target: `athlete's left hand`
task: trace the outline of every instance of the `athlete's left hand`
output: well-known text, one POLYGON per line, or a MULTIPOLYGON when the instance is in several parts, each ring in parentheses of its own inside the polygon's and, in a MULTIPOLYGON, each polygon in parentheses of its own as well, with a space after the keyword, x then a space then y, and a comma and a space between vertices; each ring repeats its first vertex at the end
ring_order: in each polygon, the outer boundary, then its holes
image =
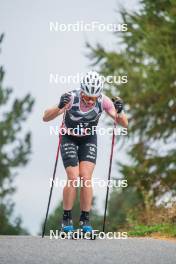
POLYGON ((124 108, 124 104, 122 99, 119 97, 115 97, 113 98, 112 99, 113 103, 118 114, 120 114, 124 108))

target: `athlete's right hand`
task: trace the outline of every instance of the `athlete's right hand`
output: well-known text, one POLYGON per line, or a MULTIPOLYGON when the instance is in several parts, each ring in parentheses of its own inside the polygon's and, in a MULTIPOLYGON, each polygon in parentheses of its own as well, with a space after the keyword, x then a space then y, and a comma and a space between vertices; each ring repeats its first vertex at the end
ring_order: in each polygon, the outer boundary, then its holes
POLYGON ((64 107, 70 102, 71 98, 71 94, 67 93, 66 93, 62 95, 60 99, 60 101, 58 107, 60 109, 62 109, 64 107))

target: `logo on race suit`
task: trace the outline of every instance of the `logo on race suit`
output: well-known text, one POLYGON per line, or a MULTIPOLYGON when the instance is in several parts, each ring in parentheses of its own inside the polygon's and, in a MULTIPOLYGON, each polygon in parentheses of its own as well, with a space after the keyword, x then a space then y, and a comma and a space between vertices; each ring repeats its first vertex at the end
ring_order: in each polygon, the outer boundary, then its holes
POLYGON ((94 147, 90 147, 90 151, 95 152, 95 148, 94 147))
POLYGON ((81 117, 76 117, 70 113, 70 116, 73 121, 77 121, 83 118, 81 117))
POLYGON ((83 128, 84 126, 84 128, 88 126, 90 124, 88 123, 79 123, 78 127, 81 128, 83 128))
POLYGON ((84 123, 84 125, 86 128, 89 124, 90 123, 84 123))

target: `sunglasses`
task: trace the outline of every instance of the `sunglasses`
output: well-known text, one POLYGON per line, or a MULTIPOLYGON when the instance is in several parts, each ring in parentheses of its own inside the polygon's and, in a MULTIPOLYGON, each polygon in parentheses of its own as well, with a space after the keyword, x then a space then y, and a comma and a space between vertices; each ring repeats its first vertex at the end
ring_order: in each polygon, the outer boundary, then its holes
POLYGON ((81 94, 82 98, 86 101, 88 102, 89 101, 94 101, 95 102, 96 101, 98 97, 94 96, 88 96, 84 94, 81 94))

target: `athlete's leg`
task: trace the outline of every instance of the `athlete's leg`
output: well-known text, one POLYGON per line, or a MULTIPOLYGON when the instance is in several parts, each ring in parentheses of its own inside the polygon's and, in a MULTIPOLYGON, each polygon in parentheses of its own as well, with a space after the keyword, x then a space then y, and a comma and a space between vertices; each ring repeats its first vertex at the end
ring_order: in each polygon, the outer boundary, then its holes
POLYGON ((76 196, 76 184, 77 178, 79 174, 79 166, 71 167, 73 166, 69 166, 66 168, 67 178, 67 182, 65 188, 64 186, 63 195, 63 206, 64 210, 71 210, 74 204, 74 203, 76 196))
POLYGON ((91 183, 93 171, 96 163, 97 153, 97 135, 92 135, 84 138, 84 139, 79 146, 78 152, 79 164, 79 171, 81 179, 83 182, 83 187, 81 187, 80 196, 80 207, 81 211, 85 211, 89 212, 91 208, 92 202, 92 198, 93 192, 91 183))
POLYGON ((77 179, 77 177, 79 173, 79 168, 78 166, 72 167, 73 166, 69 166, 66 168, 67 176, 67 181, 66 185, 63 190, 63 217, 61 226, 61 230, 67 233, 68 232, 72 232, 74 229, 72 218, 72 207, 73 207, 76 195, 76 189, 74 183, 77 179))
POLYGON ((92 178, 92 176, 95 165, 94 163, 87 161, 81 161, 79 167, 79 172, 80 178, 82 182, 83 187, 82 185, 80 192, 80 207, 81 211, 84 211, 89 212, 91 208, 92 204, 93 191, 92 186, 92 182, 91 184, 92 178))
POLYGON ((72 209, 75 200, 76 194, 76 182, 77 178, 79 175, 79 166, 78 162, 77 145, 75 140, 74 137, 68 136, 69 135, 64 135, 62 138, 61 149, 61 153, 64 165, 67 175, 67 182, 65 188, 64 186, 63 195, 63 209, 68 211, 72 209))

